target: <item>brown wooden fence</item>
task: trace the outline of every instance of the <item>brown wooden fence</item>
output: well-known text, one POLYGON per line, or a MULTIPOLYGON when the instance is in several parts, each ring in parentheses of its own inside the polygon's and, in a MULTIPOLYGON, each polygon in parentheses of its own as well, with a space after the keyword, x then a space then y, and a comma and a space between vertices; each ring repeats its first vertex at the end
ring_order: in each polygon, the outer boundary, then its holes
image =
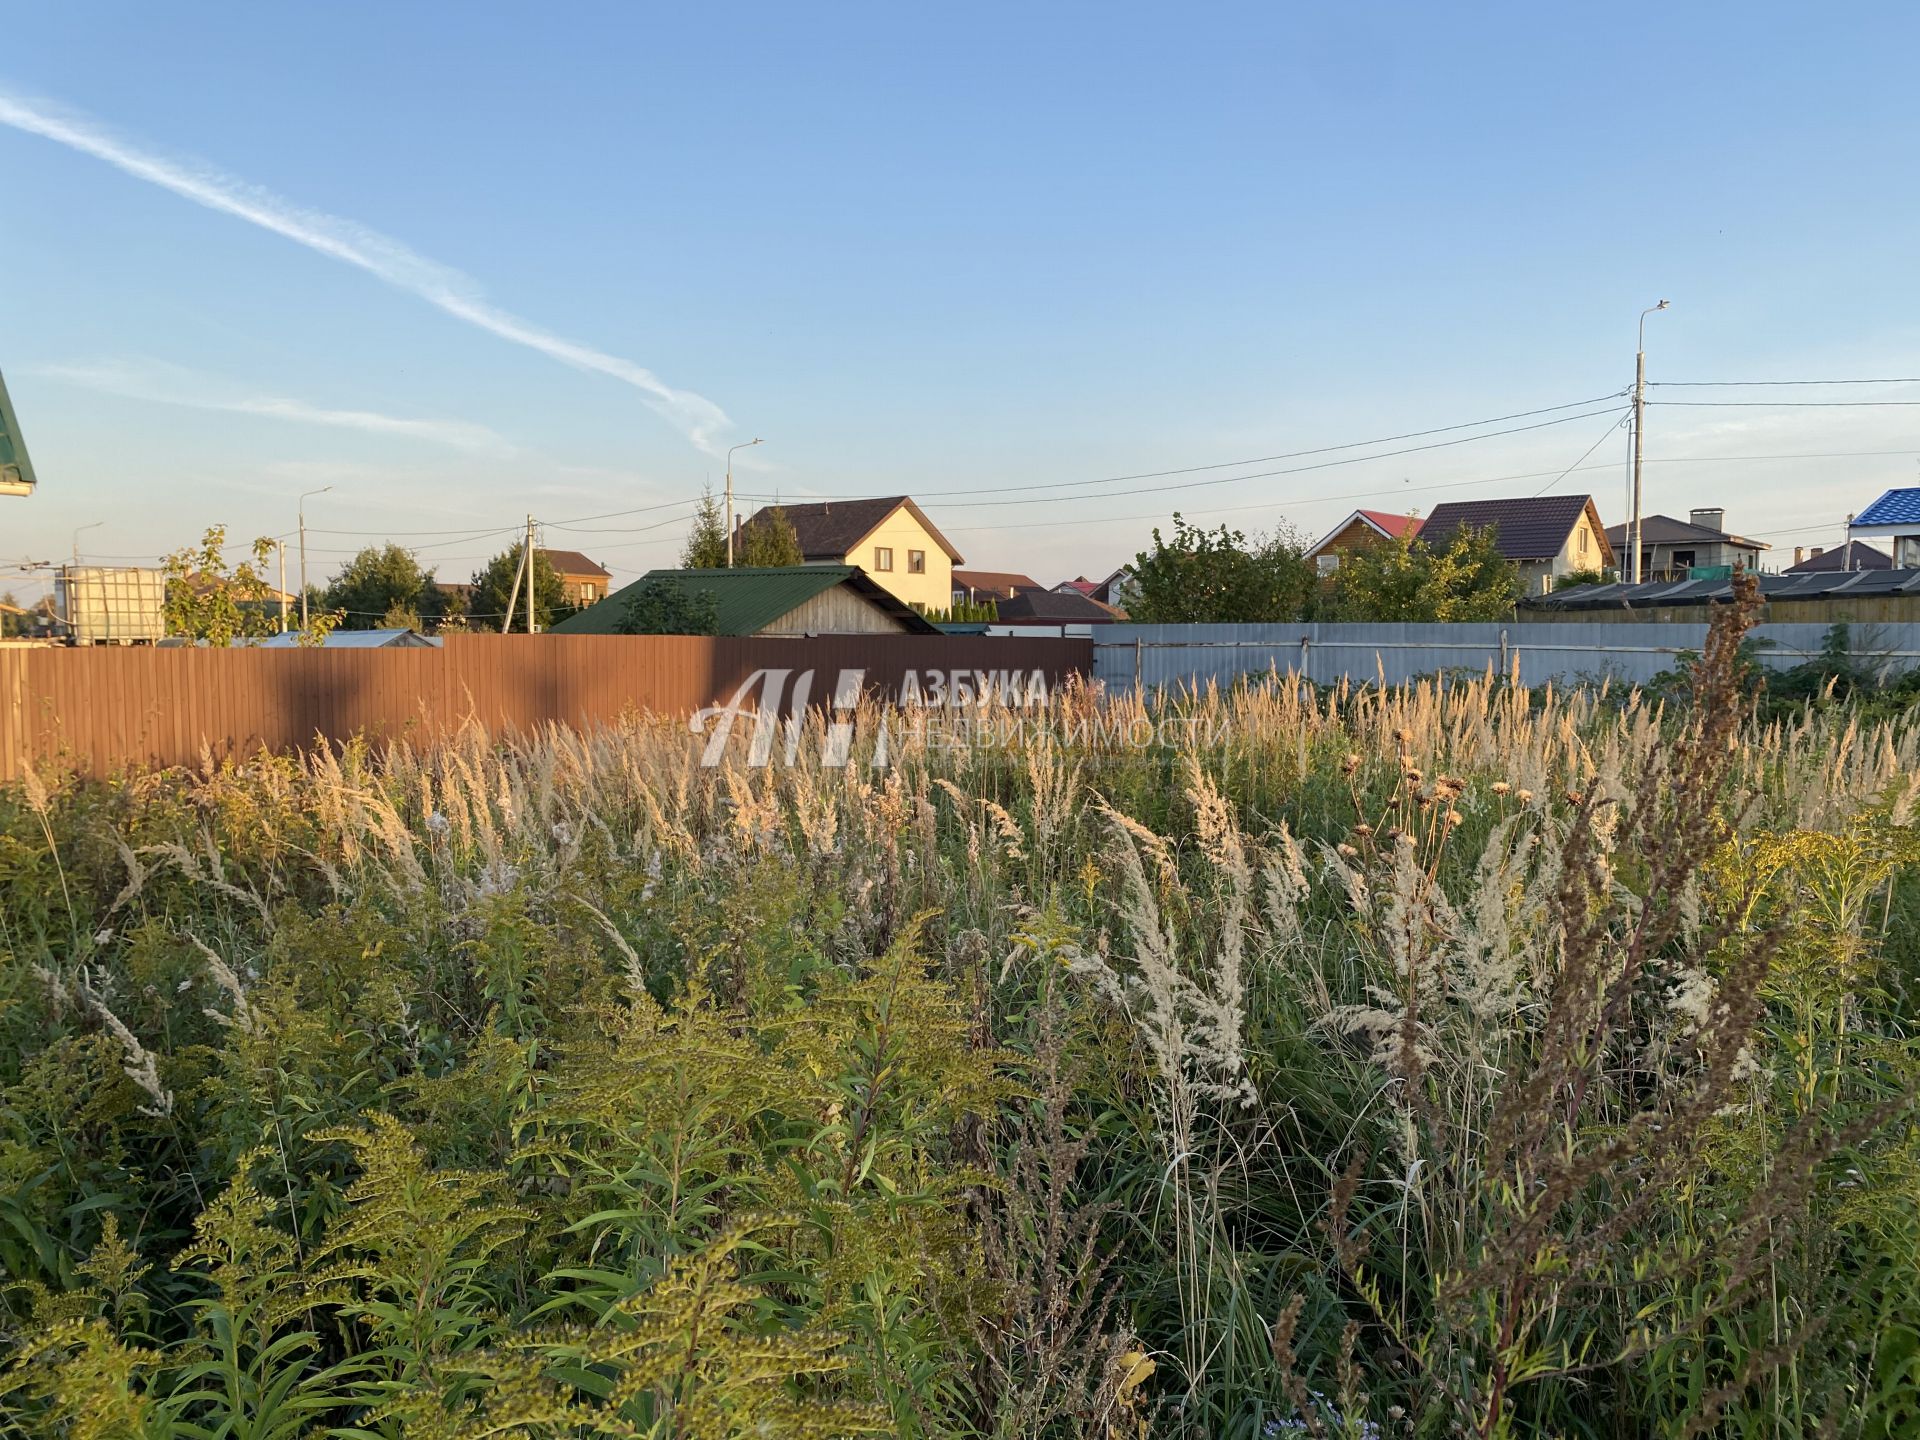
POLYGON ((368 650, 89 648, 0 648, 0 780, 19 778, 28 764, 70 763, 101 774, 131 767, 197 763, 205 750, 220 758, 268 749, 295 751, 324 738, 431 739, 473 719, 494 731, 522 730, 553 722, 588 729, 630 712, 682 716, 708 704, 725 703, 755 670, 814 670, 813 703, 831 700, 842 670, 862 670, 868 691, 897 696, 909 670, 928 689, 932 673, 1043 671, 1050 686, 1092 669, 1090 640, 1026 637, 873 635, 794 638, 550 636, 456 636, 439 648, 368 650))

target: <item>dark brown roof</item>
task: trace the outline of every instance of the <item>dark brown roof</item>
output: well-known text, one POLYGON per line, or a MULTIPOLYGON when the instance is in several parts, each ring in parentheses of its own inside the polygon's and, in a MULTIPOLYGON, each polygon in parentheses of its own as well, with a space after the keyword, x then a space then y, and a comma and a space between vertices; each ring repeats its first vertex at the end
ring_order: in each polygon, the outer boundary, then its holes
POLYGON ((1478 529, 1497 527, 1496 547, 1510 561, 1541 561, 1556 557, 1584 512, 1596 533, 1601 535, 1603 549, 1609 551, 1598 558, 1605 564, 1614 560, 1590 495, 1565 495, 1444 503, 1437 506, 1419 529, 1419 541, 1436 550, 1445 549, 1458 529, 1465 525, 1478 529))
POLYGON ((1113 609, 1072 590, 1060 591, 1029 590, 997 603, 997 617, 1000 622, 1061 624, 1066 623, 1111 623, 1118 617, 1113 609))
POLYGON ((765 507, 745 523, 752 524, 772 509, 781 508, 796 532, 803 557, 808 560, 841 560, 858 548, 862 541, 904 505, 955 565, 964 559, 908 495, 765 507))
POLYGON ((563 576, 587 576, 594 575, 606 577, 610 575, 608 571, 581 552, 569 550, 542 549, 540 553, 546 557, 556 574, 563 576))
MULTIPOLYGON (((1737 548, 1762 550, 1771 548, 1769 544, 1663 515, 1647 515, 1642 517, 1642 543, 1646 545, 1726 543, 1737 548)), ((1609 526, 1606 532, 1610 544, 1618 548, 1626 546, 1628 525, 1609 526)))
POLYGON ((1798 574, 1848 571, 1887 570, 1893 568, 1892 558, 1886 552, 1860 541, 1850 540, 1846 546, 1829 549, 1787 567, 1784 573, 1798 574))
POLYGON ((1016 572, 998 572, 955 568, 952 573, 953 588, 988 593, 1009 598, 1023 590, 1043 588, 1029 576, 1016 572))

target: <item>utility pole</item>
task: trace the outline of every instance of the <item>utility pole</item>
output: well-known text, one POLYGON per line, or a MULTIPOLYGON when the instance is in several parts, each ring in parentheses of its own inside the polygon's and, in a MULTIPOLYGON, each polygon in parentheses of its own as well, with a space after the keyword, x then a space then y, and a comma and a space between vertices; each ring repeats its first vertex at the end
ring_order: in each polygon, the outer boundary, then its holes
POLYGON ((279 632, 285 634, 288 627, 288 596, 285 589, 286 579, 286 549, 284 540, 280 540, 276 542, 279 565, 279 632))
POLYGON ((526 581, 527 607, 527 634, 537 634, 534 538, 534 519, 530 514, 527 518, 526 538, 524 548, 524 562, 526 581))
POLYGON ((511 633, 514 616, 516 612, 517 601, 526 567, 527 557, 524 544, 522 562, 515 570, 509 598, 508 609, 502 621, 501 630, 502 635, 511 633))
POLYGON ((1670 302, 1663 298, 1656 305, 1642 312, 1640 317, 1633 405, 1634 449, 1633 453, 1632 510, 1629 540, 1631 547, 1630 563, 1631 584, 1642 583, 1642 468, 1644 441, 1645 367, 1644 342, 1644 321, 1648 314, 1669 308, 1670 302))
POLYGON ((725 490, 726 557, 727 568, 732 568, 734 564, 735 535, 731 462, 732 455, 736 449, 753 447, 763 443, 762 439, 756 438, 750 441, 729 448, 726 457, 725 490))
POLYGON ((299 498, 298 508, 299 580, 301 587, 300 604, 302 633, 306 633, 309 623, 308 587, 307 582, 304 512, 304 499, 330 491, 333 487, 328 485, 302 494, 299 498))

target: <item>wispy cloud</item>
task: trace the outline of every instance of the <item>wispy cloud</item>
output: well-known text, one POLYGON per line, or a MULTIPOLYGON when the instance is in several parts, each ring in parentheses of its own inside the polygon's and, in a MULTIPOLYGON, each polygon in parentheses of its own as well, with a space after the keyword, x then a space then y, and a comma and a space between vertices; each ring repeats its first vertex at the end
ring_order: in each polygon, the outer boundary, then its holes
POLYGON ((0 91, 0 123, 72 148, 208 208, 242 219, 329 257, 361 269, 478 328, 578 368, 607 375, 639 390, 648 404, 675 425, 700 449, 712 451, 715 439, 730 423, 722 410, 701 395, 666 385, 654 372, 634 362, 549 332, 492 305, 470 277, 421 255, 400 242, 353 221, 301 207, 202 162, 163 157, 131 144, 85 116, 0 91))
POLYGON ((32 368, 35 374, 98 391, 150 402, 206 410, 258 416, 421 441, 479 455, 511 455, 516 448, 502 435, 483 425, 461 421, 402 417, 371 411, 324 408, 298 399, 244 394, 228 382, 155 361, 124 359, 66 364, 44 364, 32 368))

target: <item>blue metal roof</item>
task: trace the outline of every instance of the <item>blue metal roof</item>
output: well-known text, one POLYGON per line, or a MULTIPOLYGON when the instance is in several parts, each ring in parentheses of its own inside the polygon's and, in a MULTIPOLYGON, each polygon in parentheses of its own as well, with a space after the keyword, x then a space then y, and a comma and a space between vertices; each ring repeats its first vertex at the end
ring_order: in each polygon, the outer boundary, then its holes
POLYGON ((1853 526, 1867 526, 1909 524, 1920 525, 1920 488, 1902 488, 1889 490, 1853 519, 1853 526))

